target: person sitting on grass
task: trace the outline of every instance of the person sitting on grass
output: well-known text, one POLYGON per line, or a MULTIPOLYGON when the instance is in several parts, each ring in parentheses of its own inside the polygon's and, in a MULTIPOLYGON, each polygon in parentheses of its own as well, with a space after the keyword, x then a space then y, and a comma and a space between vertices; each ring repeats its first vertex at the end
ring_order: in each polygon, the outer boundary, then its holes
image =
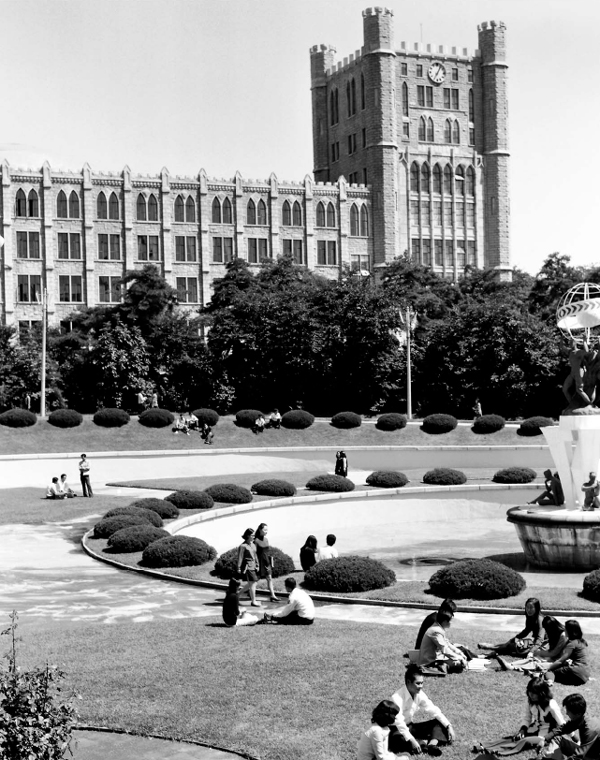
POLYGON ((68 486, 67 481, 67 474, 61 474, 59 485, 59 491, 67 498, 73 498, 78 495, 68 486))
POLYGON ((241 587, 241 580, 231 577, 224 601, 222 611, 222 615, 225 625, 229 627, 254 625, 259 622, 258 618, 250 613, 246 610, 240 610, 239 599, 239 595, 241 587))
POLYGON ((400 709, 394 725, 390 730, 389 743, 390 752, 397 753, 419 754, 425 752, 432 756, 440 756, 442 746, 454 742, 455 735, 450 722, 441 711, 427 696, 423 690, 424 680, 424 670, 416 664, 409 664, 405 672, 405 684, 390 698, 400 709), (417 712, 423 713, 427 719, 415 723, 414 718, 417 712))
POLYGON ((479 649, 491 650, 490 656, 505 655, 516 657, 522 657, 532 650, 541 646, 546 638, 546 632, 542 625, 541 604, 537 598, 527 598, 525 605, 525 628, 514 637, 505 642, 496 645, 483 642, 478 644, 479 649))
POLYGON ((194 431, 198 430, 199 424, 198 426, 199 421, 197 416, 190 409, 188 416, 188 426, 189 430, 194 431))
POLYGON ((547 637, 547 641, 532 648, 526 658, 509 663, 501 655, 496 655, 496 659, 499 663, 502 670, 519 670, 525 672, 539 670, 545 670, 548 664, 558 659, 568 642, 565 627, 554 616, 545 615, 542 620, 542 625, 547 637))
POLYGON ((437 611, 436 616, 436 623, 425 632, 419 649, 418 664, 422 667, 435 669, 443 673, 459 673, 467 669, 467 656, 460 648, 450 642, 446 634, 451 625, 452 614, 446 611, 442 612, 437 611))
POLYGON ((338 551, 335 547, 336 540, 336 536, 333 534, 328 534, 326 538, 326 546, 322 547, 319 547, 317 554, 317 562, 327 559, 338 558, 338 551))
POLYGON ((565 685, 579 686, 588 682, 590 677, 590 665, 588 657, 588 645, 583 636, 579 622, 573 618, 565 622, 565 630, 567 637, 567 643, 559 656, 546 666, 542 665, 541 669, 545 672, 546 679, 565 685))
POLYGON ((280 429, 281 425, 281 415, 276 407, 274 409, 266 423, 265 427, 276 429, 280 429))
MULTIPOLYGON (((565 758, 597 758, 600 754, 600 720, 586 716, 587 704, 585 698, 580 693, 573 693, 565 697, 562 703, 568 719, 565 723, 552 729, 545 738, 545 747, 556 741, 559 747, 551 756, 556 760, 561 760, 565 758), (578 743, 571 735, 578 732, 578 743)), ((546 749, 543 756, 548 756, 546 749)))
POLYGON ((437 611, 431 613, 425 617, 420 627, 415 643, 414 649, 420 649, 423 637, 425 633, 430 627, 436 623, 437 615, 438 612, 447 612, 451 614, 451 620, 454 616, 457 609, 457 606, 453 600, 448 598, 441 603, 437 611))
POLYGON ((262 433, 265 427, 265 419, 262 414, 257 417, 252 426, 252 432, 256 434, 262 433))
POLYGON ((317 563, 317 540, 315 536, 311 534, 307 538, 304 545, 300 548, 300 563, 303 571, 306 572, 317 563))
POLYGON ((384 700, 377 705, 373 711, 371 720, 372 724, 370 728, 362 734, 357 746, 357 760, 397 760, 397 755, 388 750, 388 741, 391 725, 392 727, 399 712, 398 706, 390 700, 384 700))
POLYGON ((314 622, 315 612, 314 604, 308 593, 297 587, 296 579, 291 577, 286 579, 284 585, 289 594, 289 599, 288 604, 279 610, 277 610, 270 614, 265 613, 264 620, 268 622, 287 625, 310 625, 314 622))
POLYGON ((54 476, 51 483, 48 487, 46 493, 46 499, 60 500, 66 498, 66 494, 60 491, 59 478, 54 476))
POLYGON ((204 422, 201 429, 200 433, 205 445, 212 445, 214 438, 214 434, 211 426, 204 422))

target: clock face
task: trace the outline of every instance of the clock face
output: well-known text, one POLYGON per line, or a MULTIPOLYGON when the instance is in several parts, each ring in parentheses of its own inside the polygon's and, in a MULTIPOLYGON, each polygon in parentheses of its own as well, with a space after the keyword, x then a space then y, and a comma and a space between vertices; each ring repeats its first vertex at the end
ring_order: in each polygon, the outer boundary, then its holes
POLYGON ((430 66, 428 70, 428 76, 431 81, 436 84, 441 84, 444 80, 446 76, 446 70, 443 64, 439 62, 433 62, 430 66))

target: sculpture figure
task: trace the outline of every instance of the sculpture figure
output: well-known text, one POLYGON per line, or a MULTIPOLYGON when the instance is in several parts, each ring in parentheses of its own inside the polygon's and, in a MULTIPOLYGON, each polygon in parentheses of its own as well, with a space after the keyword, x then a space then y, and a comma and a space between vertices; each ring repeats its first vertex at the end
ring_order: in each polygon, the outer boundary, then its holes
POLYGON ((588 481, 583 484, 581 489, 585 494, 583 508, 584 511, 589 511, 600 508, 600 484, 597 479, 595 472, 590 472, 588 481))
POLYGON ((570 372, 563 385, 563 392, 568 403, 567 410, 575 409, 583 405, 591 405, 592 401, 584 389, 584 380, 586 373, 586 365, 590 352, 586 341, 583 341, 582 348, 577 348, 577 342, 573 339, 571 342, 571 349, 569 355, 570 372))

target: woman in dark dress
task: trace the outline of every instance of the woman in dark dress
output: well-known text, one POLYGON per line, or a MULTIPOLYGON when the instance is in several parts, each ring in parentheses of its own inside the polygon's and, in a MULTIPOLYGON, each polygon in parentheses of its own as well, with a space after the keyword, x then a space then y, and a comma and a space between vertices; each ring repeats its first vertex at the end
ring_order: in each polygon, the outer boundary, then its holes
POLYGON ((261 523, 258 527, 255 534, 254 543, 256 547, 258 562, 258 573, 260 578, 266 579, 268 588, 270 593, 270 602, 278 602, 279 600, 274 591, 272 574, 273 568, 273 560, 270 549, 270 545, 267 537, 268 527, 266 523, 261 523))
POLYGON ((260 602, 256 602, 256 588, 258 581, 258 564, 257 551, 254 542, 254 531, 248 527, 243 534, 243 543, 239 546, 238 551, 237 568, 238 576, 241 580, 246 581, 246 585, 240 590, 240 594, 248 591, 251 601, 251 605, 257 607, 261 606, 260 602))
POLYGON ((490 650, 492 655, 507 655, 517 657, 522 657, 534 648, 541 646, 545 639, 546 635, 545 631, 542 625, 543 617, 541 614, 541 604, 537 598, 528 598, 525 604, 525 615, 526 619, 524 629, 514 637, 503 643, 496 645, 482 642, 478 645, 480 649, 490 650))
POLYGON ((317 563, 317 538, 313 535, 309 535, 304 545, 300 550, 300 561, 303 572, 306 572, 317 563))
POLYGON ((227 627, 254 625, 258 622, 258 618, 245 610, 240 611, 239 598, 241 583, 238 579, 231 578, 229 584, 223 605, 222 612, 223 621, 227 627))
POLYGON ((568 641, 558 658, 547 667, 546 678, 554 680, 558 683, 567 685, 578 686, 585 684, 590 679, 590 665, 588 657, 588 646, 583 636, 580 625, 577 620, 572 619, 565 621, 565 629, 568 641))
POLYGON ((336 453, 335 474, 340 476, 347 477, 348 471, 348 461, 346 455, 344 451, 339 451, 336 453))

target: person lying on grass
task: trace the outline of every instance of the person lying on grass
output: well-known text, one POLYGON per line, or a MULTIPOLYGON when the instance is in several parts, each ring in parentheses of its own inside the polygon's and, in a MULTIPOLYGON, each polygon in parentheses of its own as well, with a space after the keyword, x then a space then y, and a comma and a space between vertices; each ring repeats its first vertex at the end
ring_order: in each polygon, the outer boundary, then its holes
POLYGON ((399 712, 399 707, 393 702, 389 700, 384 700, 377 705, 373 711, 371 720, 372 724, 370 728, 362 734, 357 746, 357 760, 396 760, 399 756, 391 752, 388 747, 388 740, 391 728, 399 712))
MULTIPOLYGON (((564 698, 562 703, 568 719, 564 724, 551 730, 545 738, 545 747, 551 745, 556 739, 559 748, 551 755, 554 760, 561 760, 565 758, 577 757, 590 758, 600 756, 600 720, 586 716, 587 704, 582 694, 574 693, 564 698), (578 742, 570 735, 577 732, 579 741, 578 742)), ((543 757, 548 757, 550 753, 544 748, 543 757)))
POLYGON ((426 631, 419 650, 418 663, 421 667, 436 669, 443 673, 459 673, 467 669, 467 655, 457 646, 450 642, 446 633, 450 627, 452 615, 449 611, 439 612, 436 615, 436 623, 426 631))
POLYGON ((425 752, 432 756, 440 756, 442 746, 454 742, 455 735, 450 722, 441 711, 429 698, 423 690, 424 680, 424 670, 416 664, 409 664, 404 675, 405 684, 392 696, 392 700, 400 709, 393 726, 390 730, 389 748, 392 753, 420 754, 425 752), (418 711, 422 712, 427 719, 414 723, 413 719, 418 711))

